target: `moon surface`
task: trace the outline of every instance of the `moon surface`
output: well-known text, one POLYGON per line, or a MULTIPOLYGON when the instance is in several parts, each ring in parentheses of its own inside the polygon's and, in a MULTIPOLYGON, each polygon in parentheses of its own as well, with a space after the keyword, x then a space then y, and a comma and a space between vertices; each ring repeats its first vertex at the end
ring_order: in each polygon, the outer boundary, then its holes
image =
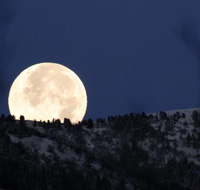
POLYGON ((14 81, 10 89, 8 100, 9 109, 11 114, 18 118, 23 114, 26 120, 39 120, 45 121, 55 119, 60 119, 63 123, 64 118, 68 118, 72 123, 76 123, 82 120, 86 112, 87 106, 87 97, 85 88, 82 82, 79 78, 73 71, 62 65, 55 63, 46 62, 33 65, 29 67, 19 74, 17 78, 14 81))

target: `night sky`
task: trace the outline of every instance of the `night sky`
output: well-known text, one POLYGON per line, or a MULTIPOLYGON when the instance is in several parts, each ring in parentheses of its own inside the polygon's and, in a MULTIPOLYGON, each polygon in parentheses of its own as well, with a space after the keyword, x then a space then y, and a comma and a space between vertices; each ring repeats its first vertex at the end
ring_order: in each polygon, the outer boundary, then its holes
POLYGON ((200 0, 194 0, 125 0, 83 0, 0 0, 0 113, 9 114, 7 100, 10 86, 19 73, 31 65, 42 62, 55 62, 66 66, 72 70, 80 77, 84 84, 88 95, 88 107, 85 119, 106 118, 111 115, 121 115, 133 112, 144 112, 148 113, 166 110, 191 108, 200 106, 200 0))

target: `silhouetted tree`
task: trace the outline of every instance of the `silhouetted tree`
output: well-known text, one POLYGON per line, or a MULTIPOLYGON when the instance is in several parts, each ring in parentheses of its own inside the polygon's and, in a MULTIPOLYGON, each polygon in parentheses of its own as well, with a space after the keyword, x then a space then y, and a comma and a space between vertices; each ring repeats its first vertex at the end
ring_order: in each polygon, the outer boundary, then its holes
POLYGON ((185 118, 186 117, 185 113, 182 113, 182 118, 185 118))
POLYGON ((56 127, 60 128, 61 127, 61 123, 60 119, 55 120, 54 122, 56 126, 56 127))
POLYGON ((20 122, 19 122, 22 127, 25 127, 25 119, 23 115, 20 115, 20 122))
POLYGON ((16 116, 12 115, 9 114, 5 119, 5 120, 10 122, 13 123, 15 122, 15 117, 16 116))
POLYGON ((94 125, 93 120, 90 118, 89 117, 87 124, 87 128, 92 128, 94 125))
POLYGON ((200 113, 195 110, 194 112, 193 110, 192 117, 194 121, 194 127, 200 127, 200 113))
POLYGON ((72 125, 72 124, 70 120, 71 119, 65 118, 64 119, 64 126, 65 128, 73 126, 72 125))
POLYGON ((98 123, 96 124, 105 124, 105 120, 100 118, 97 118, 96 122, 98 123))
POLYGON ((36 127, 37 125, 37 121, 35 119, 33 122, 33 127, 36 127))
POLYGON ((5 120, 5 116, 6 115, 2 114, 0 120, 0 121, 4 121, 5 120))
POLYGON ((166 120, 167 118, 167 114, 166 113, 161 111, 160 114, 160 119, 162 120, 166 120))

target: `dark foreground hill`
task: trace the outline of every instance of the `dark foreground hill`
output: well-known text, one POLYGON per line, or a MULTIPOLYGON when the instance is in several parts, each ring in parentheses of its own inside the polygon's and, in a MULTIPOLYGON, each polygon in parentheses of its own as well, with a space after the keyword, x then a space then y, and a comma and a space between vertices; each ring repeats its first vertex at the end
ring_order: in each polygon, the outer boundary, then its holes
POLYGON ((17 121, 11 116, 6 117, 2 116, 0 120, 0 188, 8 190, 97 190, 200 190, 200 109, 191 109, 151 114, 129 114, 122 116, 110 117, 106 120, 102 119, 98 119, 95 123, 90 119, 82 122, 76 125, 72 125, 67 120, 64 125, 57 120, 49 123, 32 121, 24 121, 22 116, 21 121, 17 121))

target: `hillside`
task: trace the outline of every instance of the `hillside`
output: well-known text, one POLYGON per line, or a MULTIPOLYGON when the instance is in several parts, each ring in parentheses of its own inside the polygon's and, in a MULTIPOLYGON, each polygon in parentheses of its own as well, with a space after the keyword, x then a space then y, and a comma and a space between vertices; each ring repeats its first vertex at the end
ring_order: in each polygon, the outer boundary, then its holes
POLYGON ((200 108, 191 109, 162 112, 151 114, 136 114, 132 113, 121 116, 112 116, 107 118, 107 120, 99 119, 95 122, 90 119, 82 122, 76 125, 72 125, 67 119, 63 125, 57 120, 48 123, 39 121, 24 121, 23 116, 19 122, 11 116, 5 117, 2 115, 0 119, 0 188, 6 189, 55 190, 55 189, 62 190, 66 189, 71 190, 117 190, 161 190, 199 190, 200 182, 200 108))

